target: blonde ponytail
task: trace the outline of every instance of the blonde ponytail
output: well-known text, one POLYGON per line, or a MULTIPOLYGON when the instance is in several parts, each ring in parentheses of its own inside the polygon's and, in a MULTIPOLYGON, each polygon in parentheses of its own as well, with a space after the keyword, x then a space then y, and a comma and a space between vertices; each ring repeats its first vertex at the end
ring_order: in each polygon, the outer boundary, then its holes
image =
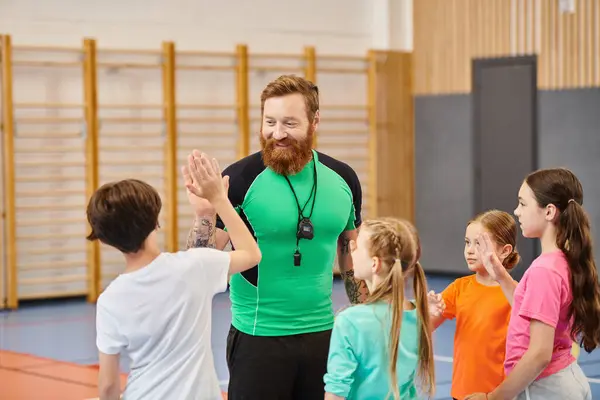
POLYGON ((418 371, 417 375, 421 383, 421 389, 423 393, 427 393, 429 397, 433 397, 435 392, 435 374, 433 348, 432 343, 427 295, 427 286, 425 274, 423 269, 418 261, 414 267, 414 291, 416 302, 416 307, 419 324, 419 344, 418 371))
POLYGON ((390 274, 391 278, 392 293, 391 306, 392 321, 391 325, 389 347, 390 361, 389 365, 390 379, 393 397, 396 400, 400 400, 400 395, 397 380, 397 363, 401 330, 403 316, 404 300, 404 280, 400 260, 396 260, 393 266, 390 274))

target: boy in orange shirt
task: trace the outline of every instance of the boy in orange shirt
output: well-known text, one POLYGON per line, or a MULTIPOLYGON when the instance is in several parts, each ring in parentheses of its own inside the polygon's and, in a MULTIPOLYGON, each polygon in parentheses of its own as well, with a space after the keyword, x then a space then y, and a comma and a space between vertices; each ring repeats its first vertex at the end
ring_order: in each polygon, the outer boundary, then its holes
POLYGON ((451 394, 454 399, 462 400, 471 393, 480 392, 486 393, 492 390, 503 381, 506 338, 508 324, 512 307, 500 286, 486 270, 476 248, 478 237, 485 232, 489 233, 494 243, 496 254, 506 269, 510 270, 519 262, 520 258, 516 250, 517 231, 515 222, 511 215, 503 211, 491 210, 479 215, 468 223, 466 230, 464 254, 468 267, 474 274, 454 280, 441 294, 445 307, 443 314, 438 317, 432 317, 433 326, 436 330, 445 320, 456 318, 456 329, 454 341, 453 370, 451 394))

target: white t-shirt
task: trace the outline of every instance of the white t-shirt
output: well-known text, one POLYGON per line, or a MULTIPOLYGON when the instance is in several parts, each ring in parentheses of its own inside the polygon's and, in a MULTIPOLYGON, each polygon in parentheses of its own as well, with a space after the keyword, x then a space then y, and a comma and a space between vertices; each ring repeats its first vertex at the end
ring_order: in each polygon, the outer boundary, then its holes
POLYGON ((136 271, 118 276, 99 297, 97 304, 97 346, 100 352, 107 354, 126 354, 131 360, 131 368, 123 398, 150 400, 156 399, 215 400, 222 398, 214 363, 211 342, 211 327, 212 299, 215 294, 226 290, 230 258, 229 253, 213 249, 198 248, 176 253, 163 253, 150 264, 136 271))

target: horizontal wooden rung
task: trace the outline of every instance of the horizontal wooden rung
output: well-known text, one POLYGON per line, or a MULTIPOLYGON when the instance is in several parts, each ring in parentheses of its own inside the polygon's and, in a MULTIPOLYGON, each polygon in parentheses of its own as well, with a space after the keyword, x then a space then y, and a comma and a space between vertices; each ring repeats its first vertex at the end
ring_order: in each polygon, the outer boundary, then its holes
POLYGON ((102 137, 118 137, 127 139, 128 138, 159 138, 163 136, 163 134, 158 132, 107 132, 101 131, 99 134, 99 139, 102 139, 102 137))
POLYGON ((123 55, 121 54, 136 55, 154 55, 158 56, 162 54, 162 51, 157 49, 138 49, 116 48, 103 48, 97 47, 97 54, 116 54, 123 55))
POLYGON ((124 260, 114 260, 110 259, 106 260, 102 259, 101 264, 104 266, 120 266, 124 265, 124 260))
POLYGON ((345 135, 364 135, 368 137, 369 133, 367 130, 355 130, 349 129, 345 130, 343 129, 335 130, 327 129, 329 130, 319 131, 317 133, 317 137, 322 137, 330 135, 336 135, 334 136, 345 135))
POLYGON ((75 195, 79 195, 83 196, 85 194, 83 189, 72 189, 57 188, 53 189, 49 189, 17 190, 15 195, 18 197, 57 197, 70 196, 75 195))
MULTIPOLYGON (((215 142, 209 143, 207 142, 205 145, 201 146, 201 150, 208 152, 210 152, 210 150, 217 150, 230 149, 235 150, 236 144, 224 143, 213 143, 215 142)), ((182 160, 187 159, 187 153, 184 158, 180 156, 179 159, 182 160)), ((197 139, 202 139, 202 137, 198 135, 197 139)))
POLYGON ((36 285, 57 284, 64 283, 83 282, 87 282, 87 275, 71 275, 65 276, 42 278, 19 279, 19 285, 36 285))
POLYGON ((68 268, 87 267, 87 261, 83 260, 76 260, 72 261, 70 260, 68 261, 54 261, 46 262, 32 263, 22 264, 18 266, 18 269, 23 271, 40 270, 44 270, 63 269, 68 268))
POLYGON ((255 59, 292 59, 301 60, 305 58, 302 54, 284 53, 253 53, 248 55, 250 59, 254 58, 255 59))
POLYGON ((42 161, 34 159, 29 159, 27 160, 23 160, 15 161, 15 165, 26 167, 41 166, 39 167, 52 166, 70 167, 79 166, 85 166, 85 160, 79 161, 72 161, 52 160, 42 161))
POLYGON ((163 65, 159 62, 151 63, 144 63, 122 62, 98 62, 97 65, 98 68, 103 68, 126 69, 158 69, 163 65))
POLYGON ((108 123, 161 123, 165 122, 164 118, 160 117, 99 117, 98 119, 101 124, 108 123))
POLYGON ((179 137, 187 137, 202 138, 211 137, 232 136, 237 134, 237 133, 233 131, 226 131, 196 132, 190 132, 180 131, 178 134, 179 137))
POLYGON ((12 48, 14 52, 20 51, 21 52, 44 52, 67 53, 76 53, 83 54, 83 50, 82 48, 62 46, 50 46, 28 45, 13 45, 12 48))
POLYGON ((40 182, 57 182, 78 181, 85 180, 85 176, 82 174, 80 175, 66 174, 64 175, 39 175, 17 176, 15 178, 15 182, 23 183, 40 182))
POLYGON ((86 205, 80 204, 75 205, 71 204, 51 204, 45 203, 43 204, 17 204, 15 207, 17 211, 22 210, 35 210, 40 212, 44 211, 63 210, 74 210, 78 209, 85 210, 86 205))
MULTIPOLYGON (((37 246, 33 247, 29 244, 24 244, 23 254, 25 252, 28 256, 35 255, 46 255, 69 254, 79 253, 86 254, 86 248, 84 245, 77 247, 72 246, 70 247, 55 246, 53 247, 39 247, 37 246)), ((82 243, 85 238, 86 237, 82 236, 82 243)), ((21 245, 18 242, 17 245, 21 245)))
MULTIPOLYGON (((52 218, 48 219, 39 219, 31 220, 33 219, 23 220, 19 219, 17 223, 18 227, 26 227, 57 226, 63 226, 69 224, 78 224, 87 225, 86 221, 82 218, 52 218)), ((80 190, 78 194, 84 194, 84 190, 80 190)))
POLYGON ((165 162, 162 159, 158 160, 154 160, 140 159, 130 158, 132 159, 118 160, 101 160, 103 168, 104 167, 129 166, 134 166, 155 165, 161 165, 165 162))
POLYGON ((22 103, 16 102, 12 105, 17 109, 21 108, 26 109, 74 109, 85 108, 85 104, 73 103, 48 103, 24 102, 22 103))
MULTIPOLYGON (((135 177, 141 179, 162 179, 165 177, 159 173, 153 172, 146 172, 140 171, 135 173, 135 177)), ((123 179, 123 176, 129 174, 124 174, 123 171, 114 172, 110 172, 101 172, 100 175, 102 180, 106 180, 123 179)))
POLYGON ((87 290, 74 290, 66 291, 62 290, 55 292, 41 292, 27 293, 23 294, 19 293, 19 299, 22 300, 46 299, 53 298, 62 298, 69 297, 82 296, 87 295, 88 291, 87 290))
POLYGON ((44 234, 27 234, 17 235, 17 240, 39 240, 60 239, 70 239, 85 238, 86 235, 83 233, 48 233, 44 234))
POLYGON ((297 66, 258 66, 254 65, 256 66, 249 66, 249 70, 255 71, 276 72, 286 73, 297 72, 301 72, 304 70, 303 67, 297 66))
POLYGON ((350 74, 366 74, 369 70, 365 68, 327 68, 321 67, 317 69, 317 73, 329 73, 350 74))
POLYGON ((131 109, 136 110, 149 109, 147 110, 154 109, 152 110, 159 109, 163 109, 165 106, 161 104, 98 104, 98 110, 109 109, 114 110, 131 109))
POLYGON ((57 124, 62 123, 66 124, 75 123, 79 123, 83 124, 85 122, 83 117, 39 117, 35 118, 31 117, 29 118, 16 118, 15 121, 16 124, 57 124))
POLYGON ((23 132, 17 131, 15 138, 18 139, 59 139, 78 138, 82 138, 82 132, 53 132, 49 133, 45 132, 23 132))
POLYGON ((176 108, 180 110, 189 109, 194 109, 192 110, 201 109, 208 109, 212 110, 221 109, 237 109, 237 105, 233 104, 177 104, 176 108))
POLYGON ((339 153, 330 150, 329 152, 328 150, 328 155, 344 161, 361 161, 368 160, 368 157, 369 158, 367 154, 355 153, 347 153, 345 154, 341 152, 339 153))
POLYGON ((191 56, 214 57, 234 57, 235 53, 231 52, 217 51, 206 51, 186 50, 176 50, 176 56, 191 56))
MULTIPOLYGON (((321 147, 325 148, 333 149, 337 147, 342 147, 342 148, 350 146, 367 146, 368 142, 364 140, 350 139, 345 139, 342 141, 328 142, 321 140, 318 141, 318 147, 321 148, 321 147)), ((321 135, 320 138, 324 138, 321 135)))
MULTIPOLYGON (((365 110, 365 111, 369 109, 369 105, 347 104, 335 104, 325 105, 327 104, 319 106, 321 110, 365 110)), ((258 108, 261 105, 257 105, 258 108)))
POLYGON ((182 65, 178 64, 175 69, 182 70, 193 70, 206 71, 231 70, 235 70, 236 68, 235 66, 219 65, 182 65))
POLYGON ((367 58, 363 56, 342 55, 330 54, 317 54, 317 59, 319 60, 338 61, 347 61, 352 62, 350 61, 359 62, 366 62, 367 58))
POLYGON ((72 152, 81 152, 84 150, 83 146, 44 146, 37 147, 27 146, 15 146, 15 152, 20 153, 60 153, 60 154, 72 152))
MULTIPOLYGON (((130 152, 133 150, 127 146, 100 146, 99 151, 102 152, 130 152)), ((146 144, 140 144, 135 146, 135 151, 144 151, 163 150, 166 146, 163 144, 150 145, 146 144)))
POLYGON ((30 67, 82 67, 82 61, 49 61, 19 60, 17 61, 13 61, 12 66, 30 67))
POLYGON ((237 122, 235 118, 223 118, 201 117, 180 117, 176 119, 180 123, 229 123, 233 124, 237 122))

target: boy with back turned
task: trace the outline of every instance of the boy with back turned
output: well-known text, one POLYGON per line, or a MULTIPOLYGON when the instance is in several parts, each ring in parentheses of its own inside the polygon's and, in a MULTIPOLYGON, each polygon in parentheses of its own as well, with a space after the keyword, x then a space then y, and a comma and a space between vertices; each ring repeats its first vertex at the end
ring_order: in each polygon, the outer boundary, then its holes
POLYGON ((126 269, 106 288, 97 301, 97 344, 100 364, 99 379, 100 400, 118 399, 121 394, 119 371, 120 355, 126 355, 131 361, 131 370, 123 396, 128 399, 165 399, 216 400, 221 398, 211 347, 211 319, 212 299, 215 294, 226 290, 229 275, 249 269, 261 260, 261 254, 254 239, 228 200, 227 189, 216 161, 199 157, 189 162, 189 174, 193 179, 187 186, 190 191, 210 201, 226 224, 236 249, 231 253, 203 247, 175 253, 162 252, 157 243, 158 218, 162 206, 160 197, 154 188, 140 180, 131 179, 105 184, 94 193, 87 206, 87 217, 92 229, 88 239, 97 240, 122 252, 125 259, 126 269))

